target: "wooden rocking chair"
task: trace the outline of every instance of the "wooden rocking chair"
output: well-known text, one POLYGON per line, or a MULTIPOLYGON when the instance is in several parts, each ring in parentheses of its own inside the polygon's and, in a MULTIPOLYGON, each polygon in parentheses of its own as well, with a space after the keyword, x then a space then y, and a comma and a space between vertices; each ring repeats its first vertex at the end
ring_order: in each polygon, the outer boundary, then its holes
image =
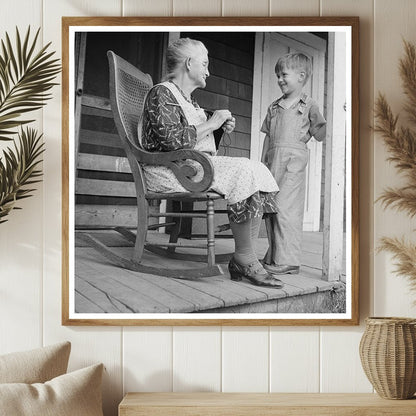
POLYGON ((194 150, 181 150, 170 152, 147 152, 140 145, 138 138, 138 128, 141 123, 145 96, 153 84, 150 75, 144 73, 111 51, 108 51, 110 74, 110 98, 115 124, 127 156, 135 183, 137 202, 137 234, 123 227, 115 227, 117 231, 135 245, 133 257, 130 261, 117 255, 98 240, 86 233, 81 238, 104 254, 108 258, 122 267, 137 271, 178 278, 196 278, 221 274, 221 270, 215 262, 225 262, 231 257, 230 253, 215 257, 214 226, 214 201, 224 197, 216 193, 208 191, 213 178, 213 169, 211 161, 204 153, 194 150), (148 191, 142 169, 141 164, 166 166, 170 168, 184 188, 190 192, 183 193, 153 193, 148 191), (203 246, 194 243, 182 244, 178 242, 182 218, 206 218, 207 226, 207 245, 203 246), (181 260, 206 262, 205 267, 194 269, 167 269, 144 266, 141 262, 144 249, 169 258, 181 260), (147 230, 169 226, 173 226, 168 243, 147 242, 147 230), (149 214, 149 201, 170 200, 174 209, 170 212, 149 214), (196 173, 195 169, 180 162, 187 159, 197 161, 202 166, 204 175, 198 183, 191 179, 196 173), (182 211, 182 202, 206 201, 206 210, 182 211), (189 248, 205 248, 208 254, 202 255, 175 252, 176 247, 189 248), (151 217, 173 218, 173 222, 148 225, 151 217))

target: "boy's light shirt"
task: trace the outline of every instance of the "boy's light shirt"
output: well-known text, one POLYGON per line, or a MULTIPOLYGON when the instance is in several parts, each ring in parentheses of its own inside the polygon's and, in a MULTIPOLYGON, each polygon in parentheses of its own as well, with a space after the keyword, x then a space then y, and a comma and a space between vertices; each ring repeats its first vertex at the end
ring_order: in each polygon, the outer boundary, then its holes
POLYGON ((269 136, 269 148, 277 145, 282 146, 286 146, 304 149, 306 144, 313 135, 318 140, 322 140, 325 136, 325 129, 326 121, 321 114, 315 101, 305 93, 302 93, 299 98, 290 107, 286 108, 282 103, 284 96, 280 97, 269 106, 267 113, 262 125, 261 131, 265 133, 269 136))

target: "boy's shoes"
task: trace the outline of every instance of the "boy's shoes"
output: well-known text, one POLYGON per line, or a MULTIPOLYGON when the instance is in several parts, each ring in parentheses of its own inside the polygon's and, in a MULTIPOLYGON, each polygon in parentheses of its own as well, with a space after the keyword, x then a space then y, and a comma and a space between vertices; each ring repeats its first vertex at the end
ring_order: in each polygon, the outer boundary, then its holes
POLYGON ((299 266, 285 265, 270 265, 266 263, 263 263, 264 268, 271 273, 280 275, 281 274, 299 274, 300 267, 299 266))

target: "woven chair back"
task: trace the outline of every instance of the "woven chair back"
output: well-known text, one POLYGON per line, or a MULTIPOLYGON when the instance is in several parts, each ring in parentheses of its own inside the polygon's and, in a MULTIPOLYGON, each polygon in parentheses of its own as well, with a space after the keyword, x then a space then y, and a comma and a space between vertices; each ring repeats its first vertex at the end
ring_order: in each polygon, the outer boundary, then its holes
POLYGON ((140 71, 140 70, 111 51, 108 54, 110 65, 110 89, 113 93, 115 98, 112 102, 112 108, 115 118, 116 123, 121 122, 127 140, 131 143, 141 147, 140 142, 141 123, 142 121, 144 101, 147 93, 153 84, 151 76, 140 71))

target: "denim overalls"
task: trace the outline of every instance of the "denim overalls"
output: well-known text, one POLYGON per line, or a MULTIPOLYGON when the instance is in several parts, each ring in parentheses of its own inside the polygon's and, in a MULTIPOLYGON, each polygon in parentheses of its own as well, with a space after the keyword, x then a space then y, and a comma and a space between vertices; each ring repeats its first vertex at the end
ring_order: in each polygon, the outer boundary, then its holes
POLYGON ((313 135, 318 141, 324 140, 326 133, 326 121, 320 113, 317 103, 305 94, 302 94, 299 100, 289 108, 284 108, 282 102, 282 96, 270 105, 261 129, 269 138, 269 148, 266 156, 265 163, 274 177, 280 189, 277 199, 277 215, 271 221, 266 223, 270 246, 264 260, 268 264, 300 266, 303 220, 306 189, 306 169, 308 161, 308 150, 306 144, 313 135))

